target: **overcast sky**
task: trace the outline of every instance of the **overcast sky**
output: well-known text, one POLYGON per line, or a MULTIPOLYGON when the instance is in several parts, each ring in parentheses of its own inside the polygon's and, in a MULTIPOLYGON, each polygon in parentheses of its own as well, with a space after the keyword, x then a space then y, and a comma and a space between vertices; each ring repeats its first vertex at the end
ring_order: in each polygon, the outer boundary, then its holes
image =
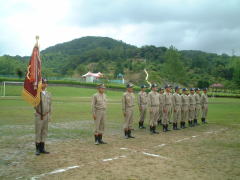
POLYGON ((35 35, 39 35, 41 48, 42 50, 50 46, 85 36, 107 36, 139 47, 146 45, 164 46, 169 47, 171 44, 180 50, 199 50, 221 54, 226 53, 231 55, 234 49, 235 55, 240 55, 240 0, 6 0, 0 0, 0 55, 6 54, 13 55, 30 55, 35 41, 35 35))

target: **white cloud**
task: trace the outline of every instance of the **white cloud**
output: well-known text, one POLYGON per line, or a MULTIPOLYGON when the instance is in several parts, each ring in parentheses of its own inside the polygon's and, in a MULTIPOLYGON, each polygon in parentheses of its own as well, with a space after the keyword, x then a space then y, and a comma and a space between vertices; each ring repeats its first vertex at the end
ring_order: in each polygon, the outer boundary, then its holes
POLYGON ((116 0, 112 1, 108 0, 33 0, 9 0, 0 2, 0 22, 1 26, 0 31, 0 55, 4 54, 19 55, 30 55, 35 41, 35 35, 40 35, 41 50, 49 46, 84 36, 108 36, 138 46, 146 45, 167 46, 173 45, 179 49, 193 49, 221 53, 230 53, 233 48, 236 53, 240 54, 240 24, 238 23, 240 16, 240 1, 236 0, 223 1, 217 0, 151 0, 147 1, 143 0, 116 0))

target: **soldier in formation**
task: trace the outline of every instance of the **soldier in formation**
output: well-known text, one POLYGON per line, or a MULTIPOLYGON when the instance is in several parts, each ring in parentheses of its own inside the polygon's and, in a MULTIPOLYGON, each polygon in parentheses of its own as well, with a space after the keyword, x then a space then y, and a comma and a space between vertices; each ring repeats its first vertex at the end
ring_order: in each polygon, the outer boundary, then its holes
POLYGON ((138 105, 140 114, 139 123, 139 128, 141 129, 145 129, 144 125, 145 117, 146 119, 147 106, 148 96, 146 92, 145 93, 147 86, 143 85, 141 86, 141 90, 138 94, 138 105))
POLYGON ((180 88, 177 85, 175 88, 175 94, 174 92, 172 100, 173 106, 173 130, 179 130, 178 128, 178 124, 181 120, 181 113, 182 99, 180 94, 179 93, 180 88))
POLYGON ((165 132, 169 131, 168 126, 168 124, 170 120, 171 116, 172 100, 171 87, 170 85, 166 85, 165 87, 165 91, 166 91, 163 96, 163 113, 164 111, 163 116, 163 131, 165 132))
POLYGON ((127 140, 129 138, 133 138, 135 137, 131 135, 133 119, 134 109, 134 101, 135 97, 133 91, 133 86, 135 86, 131 83, 129 83, 126 85, 127 91, 123 94, 122 101, 122 107, 123 115, 125 120, 123 130, 124 128, 124 136, 127 140))
POLYGON ((196 107, 196 101, 194 92, 194 88, 190 88, 189 101, 189 119, 188 123, 189 121, 189 126, 192 127, 194 126, 193 122, 195 117, 196 107))
POLYGON ((157 134, 160 133, 156 131, 157 123, 159 116, 159 93, 157 91, 157 84, 152 84, 151 87, 151 91, 148 95, 148 102, 150 118, 150 132, 153 134, 157 134))
POLYGON ((205 88, 204 87, 203 92, 201 96, 201 100, 202 112, 202 120, 201 118, 203 124, 207 123, 206 119, 208 112, 208 99, 207 92, 207 88, 205 88))
POLYGON ((35 135, 36 155, 45 154, 49 154, 49 152, 45 150, 45 141, 47 137, 48 129, 48 123, 51 119, 51 103, 52 105, 51 95, 47 90, 47 81, 44 77, 42 80, 42 91, 40 94, 40 101, 39 105, 35 107, 35 135))
POLYGON ((101 144, 105 144, 107 143, 103 141, 102 138, 104 131, 105 122, 106 112, 106 96, 104 92, 105 92, 105 85, 103 84, 99 84, 97 88, 98 88, 98 92, 97 93, 93 95, 92 100, 92 115, 94 120, 95 126, 94 137, 95 135, 95 144, 97 145, 101 144))

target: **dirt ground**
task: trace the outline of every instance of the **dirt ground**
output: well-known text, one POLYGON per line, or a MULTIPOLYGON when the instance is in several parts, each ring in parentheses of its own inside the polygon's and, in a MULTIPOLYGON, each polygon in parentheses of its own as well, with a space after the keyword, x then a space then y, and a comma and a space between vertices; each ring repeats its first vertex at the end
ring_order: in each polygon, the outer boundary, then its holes
POLYGON ((211 124, 196 127, 178 131, 173 131, 156 135, 152 135, 146 130, 136 130, 132 133, 137 137, 134 139, 124 139, 120 133, 110 134, 105 135, 104 140, 109 143, 107 145, 93 145, 93 138, 84 140, 76 139, 60 141, 48 142, 47 149, 52 152, 48 155, 35 156, 33 150, 35 148, 31 145, 25 149, 20 147, 16 153, 20 153, 17 162, 8 165, 8 169, 4 170, 10 174, 3 179, 42 179, 57 180, 61 179, 76 180, 80 179, 107 180, 142 180, 175 179, 239 179, 240 175, 239 166, 240 165, 239 146, 234 147, 233 142, 239 142, 239 129, 211 124))

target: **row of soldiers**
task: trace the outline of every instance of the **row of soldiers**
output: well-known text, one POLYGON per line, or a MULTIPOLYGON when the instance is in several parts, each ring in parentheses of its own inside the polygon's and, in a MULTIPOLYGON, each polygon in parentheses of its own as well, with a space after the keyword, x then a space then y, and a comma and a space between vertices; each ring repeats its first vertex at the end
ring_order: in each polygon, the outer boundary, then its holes
MULTIPOLYGON (((188 121, 190 128, 198 124, 198 119, 202 110, 202 123, 206 123, 206 118, 208 110, 208 105, 207 88, 203 88, 203 92, 200 96, 200 88, 190 88, 190 95, 187 88, 182 88, 182 93, 180 96, 180 87, 175 87, 175 92, 171 94, 172 88, 169 84, 165 86, 165 93, 163 88, 158 88, 158 84, 151 84, 151 92, 147 93, 147 86, 141 86, 141 90, 138 94, 138 105, 140 114, 139 125, 139 129, 144 129, 144 123, 146 116, 147 111, 149 110, 150 120, 149 125, 151 134, 158 134, 156 128, 158 124, 162 124, 163 128, 163 132, 170 131, 168 127, 171 122, 171 117, 173 117, 173 130, 179 130, 178 126, 179 122, 181 128, 186 128, 186 122, 188 121)), ((106 111, 106 104, 105 85, 101 83, 98 87, 98 93, 94 94, 92 100, 92 111, 93 117, 95 124, 95 144, 107 144, 102 140, 102 136, 104 131, 104 123, 106 111)), ((135 138, 132 135, 133 126, 132 128, 135 102, 135 96, 133 90, 134 85, 129 82, 126 86, 127 91, 123 94, 122 101, 122 109, 125 122, 123 126, 124 132, 124 136, 126 139, 131 138, 135 138)))
MULTIPOLYGON (((146 117, 147 109, 149 109, 150 117, 150 132, 153 134, 157 134, 156 127, 161 122, 163 126, 163 131, 165 132, 169 131, 168 126, 170 119, 173 113, 173 129, 178 131, 178 122, 181 128, 186 128, 185 122, 189 121, 189 126, 193 126, 198 124, 198 119, 200 115, 200 109, 202 112, 202 122, 206 124, 206 118, 208 110, 208 105, 207 88, 203 88, 203 92, 200 96, 200 88, 195 89, 191 88, 189 95, 187 87, 182 89, 182 96, 179 92, 180 88, 175 86, 175 93, 171 94, 171 86, 167 85, 165 88, 165 93, 163 88, 158 89, 157 84, 151 84, 151 92, 147 94, 146 91, 147 87, 145 85, 141 86, 141 90, 138 95, 138 105, 140 113, 139 128, 144 128, 144 122, 146 117)), ((35 133, 36 155, 45 154, 50 154, 45 148, 45 142, 48 131, 48 123, 51 119, 51 103, 52 105, 51 95, 47 90, 47 81, 44 77, 42 80, 42 91, 40 94, 40 101, 39 105, 35 107, 35 133)), ((92 113, 95 124, 95 130, 94 134, 95 138, 95 144, 107 144, 102 139, 105 125, 104 125, 106 114, 106 104, 107 102, 105 92, 105 87, 104 83, 97 86, 98 92, 92 96, 92 113)), ((123 115, 125 120, 123 129, 124 129, 124 138, 134 138, 131 133, 132 129, 134 108, 135 104, 134 102, 135 96, 133 92, 133 84, 129 83, 126 87, 127 91, 123 94, 122 101, 122 107, 123 115)))

